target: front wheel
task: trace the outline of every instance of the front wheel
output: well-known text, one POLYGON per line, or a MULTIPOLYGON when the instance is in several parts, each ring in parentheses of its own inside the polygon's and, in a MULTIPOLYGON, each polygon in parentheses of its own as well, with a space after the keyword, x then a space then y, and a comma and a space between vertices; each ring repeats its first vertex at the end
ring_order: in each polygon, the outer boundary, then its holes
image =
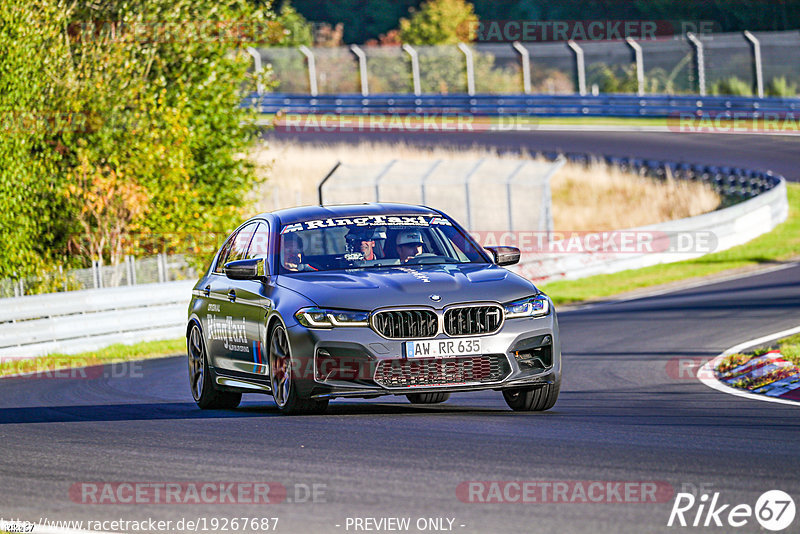
POLYGON ((202 409, 232 409, 237 407, 241 401, 241 393, 215 390, 213 373, 210 369, 201 330, 197 324, 193 324, 187 339, 188 364, 190 387, 193 398, 198 406, 202 409))
POLYGON ((558 398, 560 389, 560 380, 552 384, 531 388, 520 388, 505 390, 503 392, 504 398, 509 407, 516 411, 546 411, 553 407, 558 398))
POLYGON ((319 400, 303 397, 298 393, 297 382, 298 377, 294 377, 290 345, 285 328, 277 322, 270 332, 269 351, 269 359, 271 386, 273 397, 281 412, 287 414, 300 414, 323 413, 327 408, 329 399, 319 400))
POLYGON ((436 393, 423 393, 407 394, 406 396, 412 404, 436 404, 444 402, 450 398, 450 394, 445 392, 440 392, 436 393))

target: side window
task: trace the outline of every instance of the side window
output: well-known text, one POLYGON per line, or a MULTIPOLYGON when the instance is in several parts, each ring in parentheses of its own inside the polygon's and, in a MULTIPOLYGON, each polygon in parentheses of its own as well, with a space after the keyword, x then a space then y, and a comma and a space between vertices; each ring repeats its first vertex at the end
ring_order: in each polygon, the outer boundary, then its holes
POLYGON ((232 239, 232 245, 228 257, 224 263, 246 259, 248 247, 256 229, 258 223, 254 222, 240 229, 236 236, 232 239))
POLYGON ((222 274, 224 265, 227 261, 227 258, 230 252, 231 247, 236 237, 236 233, 234 233, 228 240, 224 245, 218 257, 217 262, 215 266, 214 271, 216 273, 222 274))
POLYGON ((229 262, 244 259, 246 255, 247 249, 254 232, 257 223, 252 223, 237 231, 232 235, 224 246, 218 258, 214 271, 216 273, 223 273, 225 264, 229 262))
POLYGON ((269 228, 267 224, 263 222, 260 222, 254 233, 248 249, 246 259, 267 258, 269 241, 269 228))

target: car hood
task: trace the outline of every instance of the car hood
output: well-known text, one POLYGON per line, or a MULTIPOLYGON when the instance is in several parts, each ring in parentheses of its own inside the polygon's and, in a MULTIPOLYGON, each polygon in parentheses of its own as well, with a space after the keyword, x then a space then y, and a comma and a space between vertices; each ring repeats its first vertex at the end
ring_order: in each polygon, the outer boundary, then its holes
POLYGON ((474 301, 494 301, 502 303, 532 295, 537 291, 531 282, 503 268, 490 264, 447 264, 423 266, 419 265, 323 272, 307 272, 280 275, 276 281, 279 285, 300 293, 322 307, 367 310, 391 306, 421 305, 441 308, 450 304, 474 301), (435 302, 430 295, 438 295, 441 299, 435 302))

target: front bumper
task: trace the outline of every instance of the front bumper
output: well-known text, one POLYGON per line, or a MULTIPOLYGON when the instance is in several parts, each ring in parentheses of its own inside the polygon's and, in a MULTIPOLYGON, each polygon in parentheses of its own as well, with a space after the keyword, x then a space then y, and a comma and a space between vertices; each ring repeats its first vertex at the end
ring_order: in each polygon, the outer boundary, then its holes
MULTIPOLYGON (((561 380, 561 351, 556 312, 552 312, 545 317, 512 319, 505 321, 501 329, 491 335, 473 336, 482 338, 482 354, 468 357, 432 359, 406 358, 404 354, 404 340, 392 340, 384 338, 368 327, 344 327, 328 329, 309 329, 300 325, 291 326, 287 331, 291 345, 293 359, 298 365, 305 393, 315 398, 352 397, 369 398, 384 395, 403 395, 420 392, 452 392, 505 389, 550 384, 561 380), (385 380, 389 368, 404 380, 385 380), (475 368, 489 369, 491 359, 491 373, 475 373, 475 368), (463 360, 464 368, 455 360, 463 360), (424 370, 420 380, 420 369, 424 370)), ((440 333, 434 340, 459 340, 440 333)))

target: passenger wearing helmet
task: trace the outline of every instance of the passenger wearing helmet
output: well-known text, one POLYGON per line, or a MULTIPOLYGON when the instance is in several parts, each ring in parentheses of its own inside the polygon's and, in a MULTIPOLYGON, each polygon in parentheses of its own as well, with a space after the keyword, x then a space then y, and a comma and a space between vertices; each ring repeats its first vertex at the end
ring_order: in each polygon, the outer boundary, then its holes
POLYGON ((370 261, 380 259, 382 255, 380 251, 380 247, 375 245, 377 241, 386 239, 386 233, 379 228, 356 228, 351 230, 346 236, 348 253, 361 253, 364 260, 370 261))
POLYGON ((421 254, 422 253, 423 243, 421 232, 415 229, 403 230, 397 235, 396 242, 396 250, 401 263, 406 263, 410 259, 421 254))

